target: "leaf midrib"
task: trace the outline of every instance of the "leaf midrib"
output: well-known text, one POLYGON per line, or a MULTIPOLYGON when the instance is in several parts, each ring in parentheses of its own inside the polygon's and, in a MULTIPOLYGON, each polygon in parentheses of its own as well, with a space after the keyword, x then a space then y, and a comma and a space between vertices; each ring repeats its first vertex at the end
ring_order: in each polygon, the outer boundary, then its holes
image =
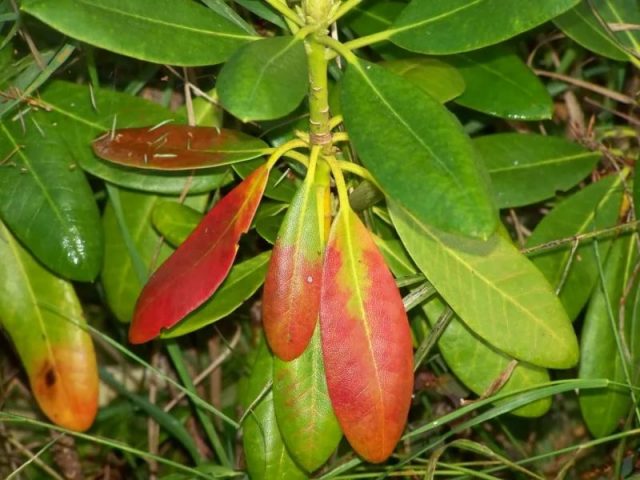
POLYGON ((487 166, 488 173, 495 173, 516 171, 520 171, 530 169, 535 169, 536 167, 552 165, 556 164, 560 165, 567 162, 588 157, 598 155, 593 152, 583 152, 578 154, 562 156, 563 157, 554 157, 544 161, 533 163, 523 164, 516 166, 509 166, 497 168, 491 168, 487 166))

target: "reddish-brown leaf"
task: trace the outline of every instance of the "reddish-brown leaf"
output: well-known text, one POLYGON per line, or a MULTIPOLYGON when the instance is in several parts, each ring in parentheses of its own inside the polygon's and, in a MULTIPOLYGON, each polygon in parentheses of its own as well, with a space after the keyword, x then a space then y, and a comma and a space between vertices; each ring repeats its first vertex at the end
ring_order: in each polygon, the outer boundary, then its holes
POLYGON ((322 285, 320 318, 324 361, 330 398, 337 417, 345 435, 356 452, 370 462, 382 462, 392 453, 405 427, 413 389, 412 346, 408 321, 398 289, 370 233, 355 214, 343 206, 334 223, 325 255, 322 285))
POLYGON ((235 258, 240 237, 249 229, 265 188, 269 170, 263 164, 222 199, 211 209, 191 235, 181 245, 153 274, 144 288, 137 302, 129 334, 129 340, 133 343, 143 343, 159 335, 162 329, 171 327, 200 305, 214 293, 227 275, 235 258))
POLYGON ((183 125, 164 125, 156 128, 150 127, 120 129, 107 133, 93 141, 93 148, 96 155, 111 162, 131 167, 162 170, 186 170, 219 166, 252 159, 262 155, 267 146, 263 141, 238 131, 208 127, 194 127, 183 125))
POLYGON ((290 361, 301 355, 307 346, 313 334, 319 313, 322 260, 326 234, 326 228, 322 220, 325 194, 329 187, 329 179, 327 169, 320 169, 317 181, 313 175, 309 175, 293 199, 281 227, 272 254, 263 292, 263 322, 267 338, 273 353, 283 360, 290 361))

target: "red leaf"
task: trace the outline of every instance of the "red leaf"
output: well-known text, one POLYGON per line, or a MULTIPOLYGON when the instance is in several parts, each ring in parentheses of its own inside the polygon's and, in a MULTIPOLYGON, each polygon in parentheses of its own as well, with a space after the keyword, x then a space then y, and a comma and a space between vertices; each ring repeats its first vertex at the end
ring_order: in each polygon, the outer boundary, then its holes
POLYGON ((260 140, 238 131, 208 127, 194 127, 182 125, 164 125, 156 128, 152 127, 122 129, 107 133, 93 141, 93 149, 97 156, 114 163, 137 168, 165 170, 185 170, 225 165, 258 157, 262 154, 267 145, 260 140))
POLYGON ((129 340, 133 343, 142 343, 152 339, 161 333, 161 329, 171 327, 199 306, 213 294, 227 275, 233 263, 238 248, 237 244, 242 234, 249 229, 265 188, 268 175, 266 164, 257 169, 215 205, 207 214, 195 230, 185 241, 156 271, 145 286, 137 302, 131 327, 129 333, 129 340))
POLYGON ((320 218, 325 193, 329 189, 327 173, 327 182, 317 182, 310 174, 294 197, 278 234, 271 258, 263 292, 263 322, 267 338, 273 353, 283 360, 290 361, 301 355, 307 346, 314 332, 319 312, 321 279, 322 275, 322 258, 325 240, 325 229, 321 223, 320 218))
POLYGON ((332 228, 325 257, 322 285, 320 319, 324 360, 329 394, 337 417, 345 435, 356 452, 370 462, 382 462, 392 453, 405 427, 413 389, 412 346, 408 321, 398 289, 370 233, 351 210, 343 210, 338 215, 332 228))

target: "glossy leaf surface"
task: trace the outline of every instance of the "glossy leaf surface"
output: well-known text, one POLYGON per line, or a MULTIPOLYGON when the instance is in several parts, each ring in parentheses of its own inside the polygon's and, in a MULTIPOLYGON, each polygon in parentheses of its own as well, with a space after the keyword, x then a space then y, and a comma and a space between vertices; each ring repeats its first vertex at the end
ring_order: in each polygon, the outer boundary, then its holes
MULTIPOLYGON (((532 234, 527 240, 526 246, 531 247, 555 240, 614 226, 617 220, 622 197, 622 178, 613 175, 587 187, 561 202, 537 225, 532 234)), ((535 254, 529 257, 546 278, 554 289, 560 289, 559 296, 570 319, 575 319, 589 298, 598 276, 598 269, 592 242, 587 240, 579 245, 573 257, 571 253, 573 245, 569 243, 552 250, 535 254), (567 270, 566 278, 562 281, 567 270)), ((600 254, 604 258, 611 242, 604 239, 599 242, 600 254)))
POLYGON ((164 125, 156 128, 150 127, 121 129, 106 133, 93 142, 94 153, 103 159, 123 166, 155 170, 187 170, 216 167, 252 159, 261 155, 268 146, 263 141, 238 131, 213 127, 192 127, 185 125, 164 125))
POLYGON ((557 192, 568 190, 576 185, 592 171, 600 157, 600 153, 590 151, 579 145, 557 137, 528 134, 505 133, 473 138, 473 144, 483 160, 490 175, 492 185, 499 208, 509 208, 532 204, 555 196, 557 192))
POLYGON ((343 432, 356 452, 370 462, 382 462, 391 455, 405 427, 413 389, 413 368, 411 336, 402 300, 393 278, 375 244, 372 236, 356 215, 347 206, 343 205, 332 226, 325 257, 322 283, 320 320, 324 361, 330 398, 343 432))
POLYGON ((156 230, 163 236, 168 243, 177 248, 194 230, 203 218, 203 214, 196 210, 180 203, 174 202, 161 201, 155 204, 151 213, 151 221, 156 230))
POLYGON ((390 203, 390 213, 401 239, 417 265, 446 301, 470 329, 493 346, 513 357, 541 367, 554 368, 569 368, 576 364, 578 359, 577 339, 561 303, 544 277, 512 244, 498 232, 486 241, 475 240, 442 233, 421 222, 395 203, 390 203))
POLYGON ((365 63, 349 66, 343 79, 342 106, 347 130, 363 163, 376 178, 387 195, 402 205, 423 221, 445 230, 483 238, 489 236, 495 228, 497 218, 486 177, 468 138, 455 118, 439 102, 397 76, 376 65, 365 63))
POLYGON ((229 19, 193 2, 185 0, 137 0, 133 2, 126 0, 25 0, 21 5, 23 10, 67 35, 87 43, 128 56, 156 63, 191 66, 216 64, 225 61, 238 47, 256 38, 229 19))
POLYGON ((233 263, 237 250, 237 244, 242 234, 248 230, 263 193, 268 176, 267 166, 262 166, 249 176, 214 206, 207 214, 194 232, 158 270, 153 274, 144 288, 136 305, 133 322, 129 334, 129 340, 133 343, 142 343, 159 335, 162 329, 171 327, 200 305, 215 292, 227 275, 233 263))
POLYGON ((26 132, 20 122, 0 123, 0 158, 5 159, 0 166, 0 216, 12 231, 43 264, 63 277, 81 281, 93 281, 97 275, 102 263, 103 240, 98 209, 87 179, 69 154, 64 138, 53 128, 49 128, 45 137, 31 122, 32 118, 27 114, 26 132))
POLYGON ((8 334, 26 370, 33 394, 44 413, 55 423, 70 430, 83 431, 90 427, 95 417, 98 405, 98 374, 92 340, 87 332, 83 311, 72 285, 50 273, 28 254, 11 235, 4 225, 0 222, 0 325, 8 334))
POLYGON ((625 25, 630 26, 640 24, 640 8, 635 0, 594 0, 590 2, 583 1, 575 7, 562 15, 554 19, 554 23, 569 37, 586 48, 600 55, 616 60, 624 61, 629 59, 629 54, 625 51, 625 47, 640 52, 640 34, 637 29, 629 28, 618 31, 611 27, 616 24, 620 26, 625 25), (609 29, 605 29, 600 19, 609 25, 609 29))
POLYGON ((290 361, 300 356, 307 346, 315 329, 319 312, 323 253, 326 234, 323 222, 324 197, 329 188, 328 171, 324 174, 321 186, 315 181, 315 171, 309 174, 292 201, 286 214, 275 243, 263 291, 263 323, 267 339, 274 354, 283 360, 290 361))
POLYGON ((271 252, 267 251, 254 257, 235 264, 231 269, 219 288, 208 300, 173 327, 168 329, 161 334, 162 338, 171 338, 187 334, 198 330, 226 317, 246 302, 262 285, 264 281, 271 252))
POLYGON ((465 83, 463 78, 457 69, 448 64, 437 59, 424 57, 417 57, 415 58, 391 60, 380 63, 382 66, 408 80, 432 97, 442 103, 449 101, 457 97, 463 93, 465 89, 465 83))
POLYGON ((115 126, 119 128, 128 127, 153 125, 172 120, 180 121, 185 120, 166 109, 143 99, 105 89, 93 89, 93 94, 88 87, 65 82, 52 82, 43 93, 40 99, 50 112, 42 111, 33 114, 33 118, 40 124, 51 125, 65 141, 69 149, 69 163, 73 162, 89 173, 113 184, 139 190, 157 193, 180 194, 188 184, 190 193, 198 193, 207 192, 220 186, 232 178, 225 172, 210 173, 205 171, 198 171, 193 175, 189 172, 144 172, 102 161, 93 154, 90 143, 97 137, 115 126))
POLYGON ((535 27, 557 16, 577 4, 580 0, 538 0, 534 2, 527 0, 413 0, 393 23, 391 40, 404 49, 427 54, 446 54, 470 51, 498 43, 535 27))
POLYGON ((303 43, 301 39, 289 36, 280 36, 258 40, 247 45, 234 54, 221 70, 217 85, 221 103, 230 112, 244 122, 255 120, 266 120, 279 118, 293 111, 300 103, 307 92, 308 84, 307 62, 303 43))
POLYGON ((283 442, 277 422, 275 412, 273 394, 271 390, 264 394, 264 390, 273 378, 273 358, 264 339, 259 348, 243 397, 243 405, 245 409, 253 406, 252 411, 247 416, 243 426, 243 444, 249 473, 251 480, 270 480, 274 479, 293 480, 306 479, 307 475, 293 461, 283 442), (255 402, 261 395, 265 395, 256 403, 255 402))
POLYGON ((313 472, 325 463, 337 447, 342 437, 342 432, 334 413, 328 393, 322 354, 319 325, 317 325, 308 347, 301 356, 288 363, 274 357, 273 398, 278 425, 285 444, 294 459, 308 472, 313 472))
MULTIPOLYGON (((454 316, 447 327, 438 340, 438 348, 450 369, 462 383, 475 393, 480 396, 488 392, 495 382, 499 382, 501 378, 508 370, 512 358, 496 349, 474 334, 458 317, 454 316)), ((513 370, 504 384, 497 393, 506 393, 542 384, 551 381, 547 369, 520 362, 513 370)), ((551 398, 547 397, 510 412, 514 415, 525 417, 538 417, 545 414, 551 406, 551 398)), ((439 298, 428 301, 423 307, 432 327, 437 321, 444 310, 444 304, 439 298)), ((502 402, 496 402, 497 406, 502 402)))
POLYGON ((465 91, 454 100, 462 106, 494 116, 517 120, 538 120, 551 118, 553 111, 552 100, 544 85, 532 71, 520 58, 517 54, 501 45, 478 51, 447 57, 447 61, 457 68, 465 83, 465 91))
MULTIPOLYGON (((627 346, 638 341, 631 336, 632 323, 638 322, 634 315, 626 313, 622 329, 620 326, 620 302, 626 289, 631 286, 629 282, 634 269, 637 255, 637 239, 633 234, 616 240, 611 247, 604 268, 604 283, 599 282, 590 301, 585 318, 581 341, 582 356, 578 376, 585 379, 594 378, 605 378, 615 382, 626 383, 621 354, 618 348, 613 328, 620 329, 619 334, 627 346), (608 315, 610 306, 614 318, 608 315)), ((605 389, 581 392, 579 399, 583 417, 590 432, 598 438, 608 435, 614 431, 628 414, 632 402, 628 390, 613 386, 605 389)))

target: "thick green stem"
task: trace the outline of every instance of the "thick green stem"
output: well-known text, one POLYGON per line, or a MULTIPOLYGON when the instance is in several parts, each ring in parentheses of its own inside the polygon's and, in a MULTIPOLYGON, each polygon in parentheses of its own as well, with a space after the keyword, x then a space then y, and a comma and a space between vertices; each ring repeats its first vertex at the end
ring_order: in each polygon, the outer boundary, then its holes
POLYGON ((326 155, 330 154, 332 141, 328 97, 328 80, 327 76, 328 66, 328 62, 326 52, 326 47, 317 42, 314 35, 307 40, 307 50, 309 70, 309 82, 310 86, 309 97, 310 119, 310 141, 312 145, 322 146, 322 153, 326 155))

